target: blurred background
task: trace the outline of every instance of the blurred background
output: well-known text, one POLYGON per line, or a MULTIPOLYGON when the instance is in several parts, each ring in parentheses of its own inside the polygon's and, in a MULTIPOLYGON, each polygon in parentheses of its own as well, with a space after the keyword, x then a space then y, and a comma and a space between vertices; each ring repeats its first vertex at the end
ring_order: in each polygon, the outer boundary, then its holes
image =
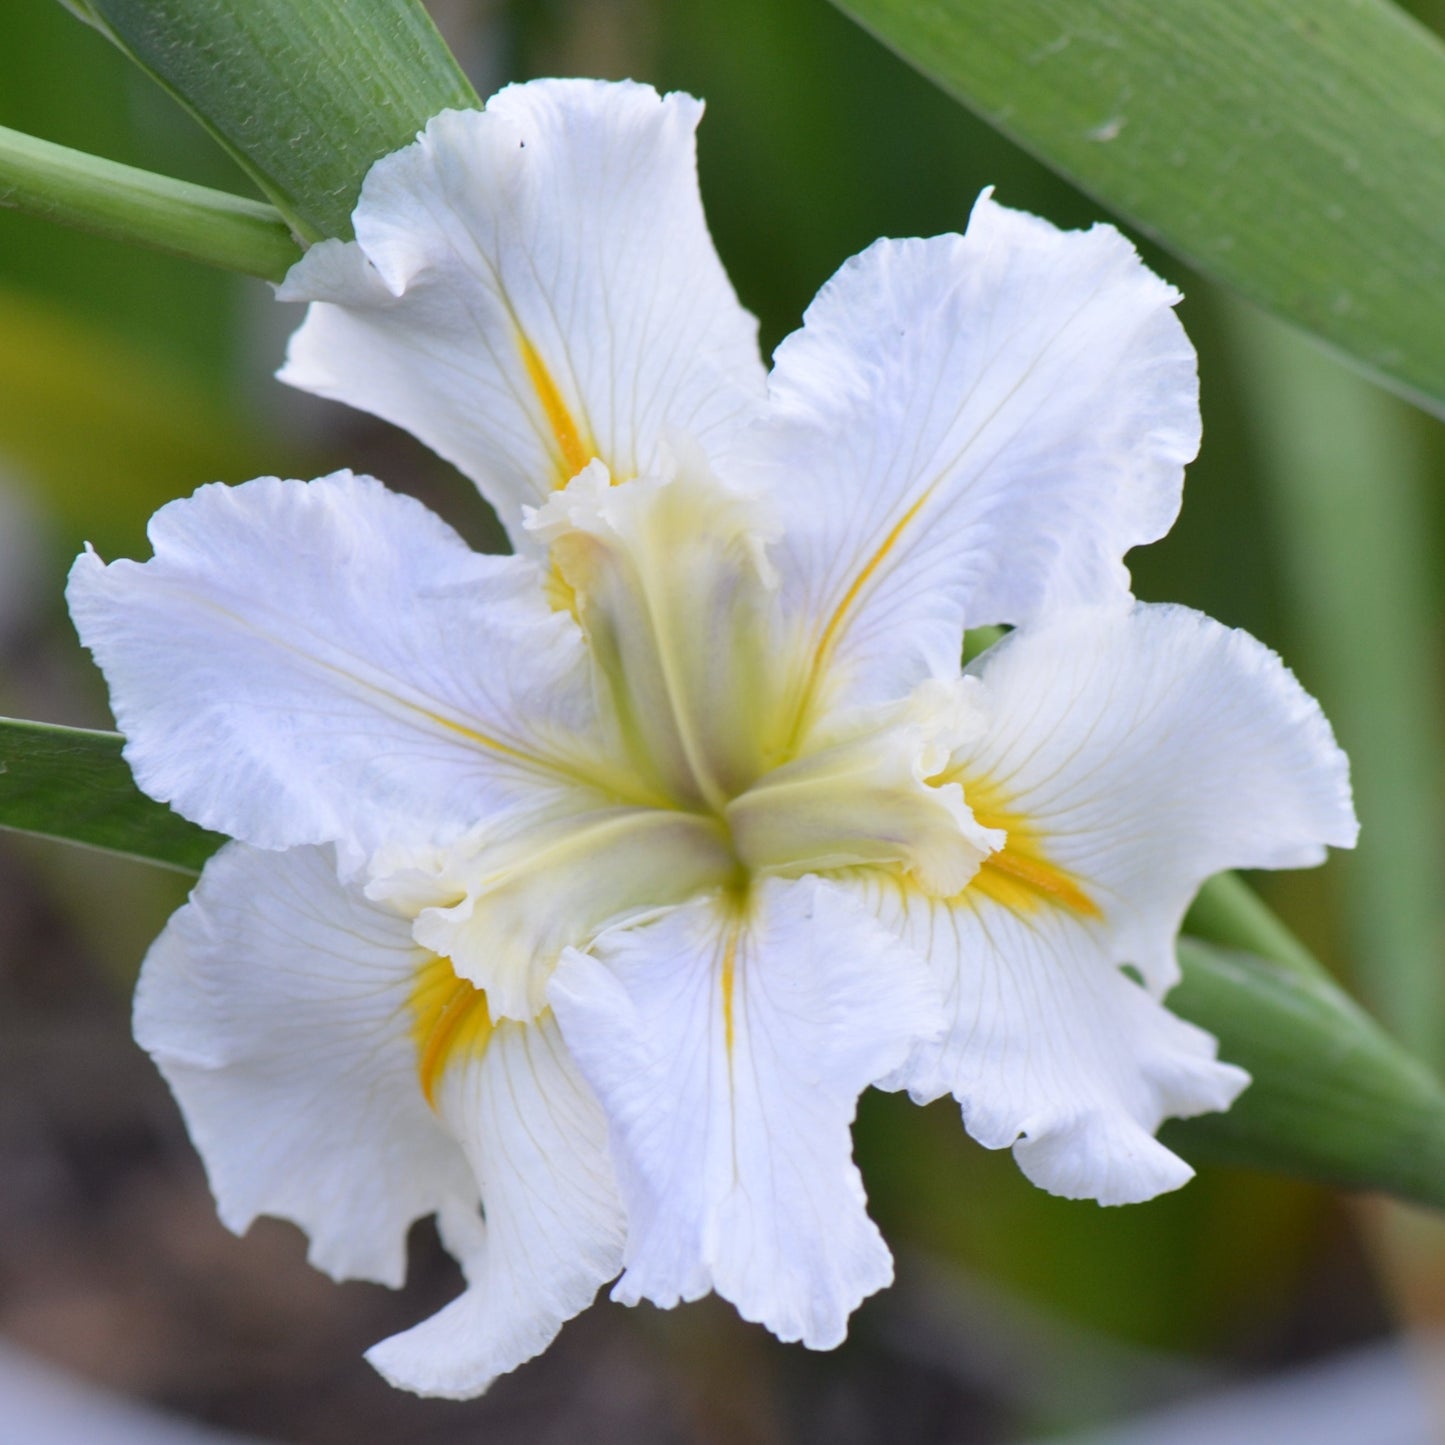
MULTIPOLYGON (((712 1300, 666 1314, 599 1303, 546 1354, 470 1404, 420 1401, 388 1390, 359 1357, 365 1345, 432 1312, 459 1286, 429 1227, 417 1227, 407 1290, 334 1285, 308 1268, 298 1232, 266 1221, 240 1241, 223 1231, 167 1090, 128 1035, 128 995, 146 946, 187 890, 182 875, 0 832, 0 1342, 0 1441, 107 1440, 97 1416, 70 1435, 23 1412, 31 1390, 71 1390, 36 1363, 219 1431, 282 1442, 619 1441, 752 1442, 1228 1440, 1401 1442, 1434 1438, 1409 1351, 1445 1322, 1445 1230, 1397 1208, 1274 1177, 1206 1167, 1183 1192, 1121 1211, 1050 1199, 966 1137, 951 1104, 923 1110, 874 1092, 863 1099, 856 1144, 875 1215, 898 1258, 899 1284, 858 1311, 847 1345, 826 1356, 780 1345, 712 1300), (1206 1413, 1223 1392, 1246 1406, 1228 1429, 1206 1413)), ((1316 872, 1258 881, 1287 922, 1401 1034, 1433 1051, 1445 1026, 1440 587, 1445 431, 1145 244, 1146 259, 1187 294, 1180 313, 1200 352, 1206 440, 1173 535, 1130 560, 1140 596, 1196 606, 1275 645, 1322 699, 1355 763, 1364 847, 1316 872)), ((145 556, 144 521, 159 504, 211 479, 315 475, 349 464, 423 497, 481 547, 500 537, 470 486, 402 434, 270 380, 299 312, 276 304, 268 287, 0 212, 0 714, 110 727, 101 681, 76 643, 61 602, 68 562, 87 540, 105 556, 145 556)), ((439 0, 430 8, 480 93, 537 74, 627 75, 707 97, 700 144, 703 193, 719 250, 770 352, 834 268, 877 236, 961 230, 980 188, 1062 225, 1087 225, 1105 213, 919 78, 822 0, 515 0, 439 0)), ((0 5, 0 124, 194 181, 247 193, 247 181, 157 87, 53 0, 0 5)), ((170 1438, 135 1416, 136 1441, 170 1438)))

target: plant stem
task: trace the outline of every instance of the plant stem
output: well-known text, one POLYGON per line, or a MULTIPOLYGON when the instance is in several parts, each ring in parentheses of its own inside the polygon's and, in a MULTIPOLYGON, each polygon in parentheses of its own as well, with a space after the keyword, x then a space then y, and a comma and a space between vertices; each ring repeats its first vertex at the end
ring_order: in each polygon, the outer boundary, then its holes
POLYGON ((267 204, 154 174, 0 127, 0 205, 117 239, 151 247, 184 258, 270 280, 279 280, 302 253, 278 210, 267 204))

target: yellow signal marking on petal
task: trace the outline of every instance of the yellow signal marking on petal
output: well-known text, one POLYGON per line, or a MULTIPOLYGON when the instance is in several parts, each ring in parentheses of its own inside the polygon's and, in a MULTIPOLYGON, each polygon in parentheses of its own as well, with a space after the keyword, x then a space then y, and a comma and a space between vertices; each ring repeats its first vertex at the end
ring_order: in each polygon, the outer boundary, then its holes
POLYGON ((720 973, 720 982, 722 995, 725 1043, 730 1065, 733 1052, 735 1035, 734 996, 735 991, 737 952, 743 919, 740 910, 738 915, 730 924, 724 947, 720 973))
POLYGON ((829 618, 817 643, 803 694, 794 739, 805 723, 818 681, 849 612, 867 584, 897 544, 902 535, 932 495, 934 488, 930 487, 918 497, 893 526, 867 562, 855 576, 829 618))
POLYGON ((449 959, 435 955, 419 970, 409 1003, 414 1017, 412 1036, 418 1048, 417 1076, 428 1105, 436 1108, 435 1091, 449 1063, 459 1055, 483 1053, 494 1029, 484 990, 457 976, 449 959))
POLYGON ((1061 905, 1084 917, 1101 918, 1101 909, 1068 872, 1051 862, 1046 856, 1040 832, 1027 816, 1009 809, 995 784, 960 777, 966 800, 979 824, 986 828, 1002 830, 1007 836, 1004 848, 984 859, 969 887, 1018 912, 1027 912, 1048 902, 1061 905))
POLYGON ((540 760, 525 752, 475 730, 465 724, 456 722, 441 715, 418 707, 417 712, 439 726, 487 749, 515 759, 526 764, 535 766, 540 760))
POLYGON ((815 657, 814 668, 815 672, 834 644, 843 621, 864 587, 899 541, 900 537, 930 497, 933 489, 929 487, 909 508, 892 528, 866 564, 856 575, 831 616, 819 641, 815 657))
POLYGON ((469 726, 400 699, 395 699, 410 710, 446 730, 494 752, 513 759, 532 769, 570 780, 582 786, 639 806, 667 806, 654 793, 639 786, 636 779, 618 769, 572 763, 564 759, 535 755, 479 732, 469 726))
POLYGON ((557 485, 563 485, 587 466, 595 454, 595 449, 584 442, 582 432, 566 405, 546 365, 527 337, 518 332, 518 344, 528 376, 557 444, 564 471, 557 485))
MULTIPOLYGON (((1102 917, 1100 909, 1064 872, 1043 859, 1032 857, 1013 846, 1011 841, 1003 850, 985 859, 971 886, 1018 911, 1023 911, 1045 900, 1052 900, 1084 916, 1102 917)), ((991 822, 985 826, 997 826, 991 822)))
POLYGON ((749 905, 746 881, 726 889, 723 896, 729 907, 730 916, 727 921, 727 931, 722 951, 719 980, 722 995, 724 1034, 728 1083, 728 1105, 732 1116, 731 1141, 734 1182, 741 1178, 741 1168, 738 1156, 738 1132, 736 1114, 737 1097, 735 1083, 735 1004, 738 952, 742 930, 747 920, 749 905))

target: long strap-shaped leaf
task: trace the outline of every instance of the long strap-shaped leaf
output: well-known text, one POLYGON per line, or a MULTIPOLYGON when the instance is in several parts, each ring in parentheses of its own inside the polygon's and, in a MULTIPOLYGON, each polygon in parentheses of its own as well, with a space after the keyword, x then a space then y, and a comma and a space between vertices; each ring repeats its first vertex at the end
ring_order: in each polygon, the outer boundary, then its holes
POLYGON ((429 118, 443 109, 480 103, 418 0, 98 0, 64 0, 70 8, 104 32, 195 115, 239 161, 304 240, 351 235, 350 218, 363 176, 375 160, 409 143, 429 118))
POLYGON ((1386 0, 835 0, 913 64, 1064 175, 1202 270, 1333 345, 1362 367, 1445 414, 1445 45, 1386 0))
POLYGON ((69 728, 33 722, 0 718, 0 827, 27 832, 132 856, 181 871, 196 872, 225 839, 200 828, 140 793, 122 756, 123 739, 119 734, 69 728))
POLYGON ((1445 1092, 1438 1078, 1329 981, 1243 953, 1233 953, 1185 937, 1178 945, 1184 980, 1169 997, 1170 1008, 1218 1036, 1221 1056, 1248 1068, 1254 1081, 1228 1112, 1167 1125, 1163 1139, 1187 1158, 1239 1164, 1296 1174, 1347 1187, 1383 1190, 1406 1200, 1445 1208, 1445 1092))
MULTIPOLYGON (((1347 1187, 1385 1190, 1409 1199, 1445 1207, 1445 1092, 1431 1073, 1401 1049, 1318 969, 1243 885, 1228 877, 1210 884, 1193 920, 1217 936, 1253 939, 1283 955, 1279 962, 1187 938, 1179 944, 1185 980, 1170 997, 1170 1006, 1218 1036, 1222 1056, 1249 1068, 1255 1081, 1229 1113, 1171 1126, 1171 1140, 1182 1152, 1319 1178, 1347 1187)), ((138 793, 122 756, 120 735, 0 719, 0 826, 111 850, 194 873, 223 841, 138 793)))

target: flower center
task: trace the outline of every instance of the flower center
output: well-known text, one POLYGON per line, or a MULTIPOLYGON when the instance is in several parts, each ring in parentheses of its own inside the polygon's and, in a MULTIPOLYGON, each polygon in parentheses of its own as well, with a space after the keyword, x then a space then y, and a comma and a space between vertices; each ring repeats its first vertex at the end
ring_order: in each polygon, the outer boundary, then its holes
POLYGON ((421 1072, 426 1088, 431 1054, 445 1055, 454 1033, 505 1018, 527 1022, 542 1014, 551 970, 566 947, 587 947, 602 929, 640 921, 706 892, 746 896, 754 878, 883 867, 933 896, 958 894, 1003 838, 974 820, 958 783, 940 779, 956 748, 979 724, 971 684, 961 679, 925 683, 901 701, 798 719, 815 680, 781 606, 766 555, 767 519, 753 501, 725 488, 694 458, 668 477, 640 477, 614 489, 601 462, 594 462, 528 520, 548 544, 553 566, 587 640, 604 721, 596 786, 582 784, 543 817, 484 829, 428 856, 391 860, 375 874, 367 892, 406 911, 417 943, 447 964, 454 991, 427 1004, 421 1072), (625 797, 605 782, 623 771, 632 778, 625 797), (486 991, 480 1007, 466 988, 486 991))
POLYGON ((531 518, 528 526, 550 546, 552 562, 568 585, 625 751, 636 774, 683 811, 713 817, 723 827, 737 880, 764 873, 791 875, 865 865, 894 865, 931 892, 952 893, 962 889, 994 842, 972 819, 957 784, 929 782, 947 766, 953 745, 969 731, 974 712, 965 684, 927 684, 907 700, 811 722, 800 733, 799 721, 820 681, 782 607, 766 552, 772 536, 768 515, 756 500, 724 486, 699 457, 684 452, 670 475, 635 479, 616 489, 596 462, 531 518))
POLYGON ((680 807, 725 815, 729 803, 784 758, 790 670, 779 653, 775 590, 765 551, 770 529, 756 502, 722 486, 699 458, 685 453, 671 475, 640 477, 614 488, 604 466, 596 461, 529 518, 528 527, 548 544, 552 565, 567 585, 631 770, 642 783, 680 807))

